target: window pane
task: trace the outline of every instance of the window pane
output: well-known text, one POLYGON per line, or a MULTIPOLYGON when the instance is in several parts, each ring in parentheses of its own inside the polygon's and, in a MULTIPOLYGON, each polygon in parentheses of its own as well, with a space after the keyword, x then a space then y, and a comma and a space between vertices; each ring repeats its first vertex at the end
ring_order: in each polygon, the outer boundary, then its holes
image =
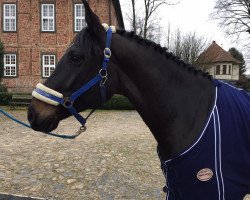
POLYGON ((10 9, 9 5, 5 5, 5 16, 8 17, 10 16, 10 9))
POLYGON ((15 17, 16 15, 16 6, 15 5, 11 5, 11 10, 10 8, 11 12, 10 10, 10 16, 15 17))
POLYGON ((220 65, 219 65, 217 66, 216 67, 216 74, 220 74, 220 65))
POLYGON ((54 60, 55 56, 50 56, 50 65, 55 65, 55 58, 54 60))
POLYGON ((5 64, 10 64, 10 57, 11 56, 7 55, 5 57, 5 64))
POLYGON ((15 19, 11 19, 10 22, 10 30, 14 31, 15 29, 15 19))
POLYGON ((53 31, 54 29, 54 23, 53 19, 49 19, 49 29, 47 30, 53 31))
POLYGON ((78 31, 82 30, 80 28, 81 24, 81 20, 80 19, 76 19, 76 30, 78 31))
POLYGON ((76 5, 76 17, 83 17, 83 9, 84 9, 83 5, 76 5))
POLYGON ((45 67, 44 70, 44 75, 45 77, 49 77, 49 67, 45 67))
POLYGON ((43 5, 42 7, 43 11, 43 17, 47 17, 48 15, 48 9, 47 5, 43 5))
POLYGON ((11 67, 11 71, 10 75, 12 76, 16 76, 16 68, 15 67, 11 67))
POLYGON ((50 70, 50 75, 54 72, 55 68, 53 67, 51 67, 50 70))
POLYGON ((11 55, 11 64, 15 65, 16 63, 16 56, 15 55, 11 55))
POLYGON ((44 65, 49 65, 49 57, 48 56, 44 56, 44 65))
POLYGON ((6 76, 10 76, 10 67, 8 66, 6 67, 5 68, 5 74, 6 76))
POLYGON ((227 65, 223 65, 223 74, 227 74, 227 65))
POLYGON ((49 16, 52 17, 54 16, 53 12, 54 14, 54 7, 53 9, 54 6, 53 5, 49 5, 49 16))
POLYGON ((5 19, 4 28, 5 31, 9 31, 10 29, 10 21, 9 23, 10 19, 5 19))
POLYGON ((47 19, 43 19, 43 30, 46 30, 44 31, 49 30, 49 20, 47 19))

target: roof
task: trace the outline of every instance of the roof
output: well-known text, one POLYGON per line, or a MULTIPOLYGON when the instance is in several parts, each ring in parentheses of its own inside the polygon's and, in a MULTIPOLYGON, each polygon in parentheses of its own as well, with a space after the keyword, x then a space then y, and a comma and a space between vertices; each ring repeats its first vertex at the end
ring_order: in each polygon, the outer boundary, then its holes
POLYGON ((232 57, 232 55, 228 52, 226 51, 221 47, 214 41, 213 42, 198 58, 196 62, 198 64, 206 64, 222 62, 231 62, 240 64, 242 62, 232 57))
POLYGON ((118 22, 119 27, 123 29, 125 28, 124 25, 123 17, 121 9, 120 2, 119 0, 112 0, 116 14, 118 22))

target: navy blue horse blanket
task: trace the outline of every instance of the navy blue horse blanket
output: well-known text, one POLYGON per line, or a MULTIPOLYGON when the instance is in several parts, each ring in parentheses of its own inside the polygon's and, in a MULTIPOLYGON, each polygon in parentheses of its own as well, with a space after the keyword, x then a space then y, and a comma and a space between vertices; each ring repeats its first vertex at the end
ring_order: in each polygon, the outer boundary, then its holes
POLYGON ((245 91, 237 89, 230 85, 218 81, 216 84, 216 96, 214 106, 202 133, 193 145, 177 157, 166 161, 162 161, 162 168, 167 181, 167 200, 238 200, 249 199, 245 196, 250 193, 250 97, 245 91))

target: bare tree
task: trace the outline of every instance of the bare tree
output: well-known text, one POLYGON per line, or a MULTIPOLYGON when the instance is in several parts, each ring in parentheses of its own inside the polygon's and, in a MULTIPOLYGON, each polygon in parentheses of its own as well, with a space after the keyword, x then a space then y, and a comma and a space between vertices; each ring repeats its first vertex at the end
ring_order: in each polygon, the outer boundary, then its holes
POLYGON ((172 53, 181 58, 182 56, 182 38, 180 29, 177 29, 174 34, 173 40, 172 38, 170 42, 173 44, 170 44, 170 51, 174 52, 172 53))
POLYGON ((131 0, 130 2, 132 9, 130 9, 130 13, 127 16, 128 21, 129 21, 133 31, 137 34, 142 36, 143 38, 147 39, 151 39, 155 40, 156 36, 153 36, 153 32, 158 34, 155 35, 160 35, 158 32, 162 30, 162 26, 160 24, 160 20, 158 16, 157 18, 157 9, 161 6, 165 4, 166 5, 175 5, 177 0, 131 0))
POLYGON ((202 36, 198 36, 196 32, 183 34, 178 28, 176 32, 175 32, 174 36, 171 40, 171 44, 172 44, 170 49, 176 56, 180 57, 183 61, 187 63, 194 64, 197 59, 199 55, 208 45, 208 39, 207 39, 202 36))
POLYGON ((135 4, 135 0, 131 0, 132 8, 132 26, 135 33, 136 34, 137 34, 136 21, 136 15, 135 4))
POLYGON ((143 33, 143 37, 146 38, 147 38, 148 32, 150 28, 150 24, 149 22, 153 15, 160 6, 164 4, 167 5, 172 5, 177 4, 169 0, 144 0, 145 17, 144 28, 143 33))
POLYGON ((219 22, 220 26, 224 28, 227 34, 231 35, 235 35, 239 37, 241 33, 249 33, 250 35, 250 1, 248 0, 217 0, 216 4, 214 8, 214 12, 211 14, 211 18, 219 20, 219 22))

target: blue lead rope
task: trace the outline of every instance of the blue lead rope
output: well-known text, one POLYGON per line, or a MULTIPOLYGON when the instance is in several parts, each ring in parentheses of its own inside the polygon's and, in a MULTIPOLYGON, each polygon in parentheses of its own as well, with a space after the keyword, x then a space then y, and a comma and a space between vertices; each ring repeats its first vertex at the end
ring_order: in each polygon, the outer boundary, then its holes
MULTIPOLYGON (((7 117, 8 118, 19 124, 31 129, 31 126, 19 120, 2 109, 0 107, 0 113, 1 113, 7 117)), ((51 132, 47 133, 44 132, 44 134, 45 134, 56 137, 64 139, 74 139, 80 135, 82 133, 79 131, 74 135, 63 135, 52 133, 51 132)))

